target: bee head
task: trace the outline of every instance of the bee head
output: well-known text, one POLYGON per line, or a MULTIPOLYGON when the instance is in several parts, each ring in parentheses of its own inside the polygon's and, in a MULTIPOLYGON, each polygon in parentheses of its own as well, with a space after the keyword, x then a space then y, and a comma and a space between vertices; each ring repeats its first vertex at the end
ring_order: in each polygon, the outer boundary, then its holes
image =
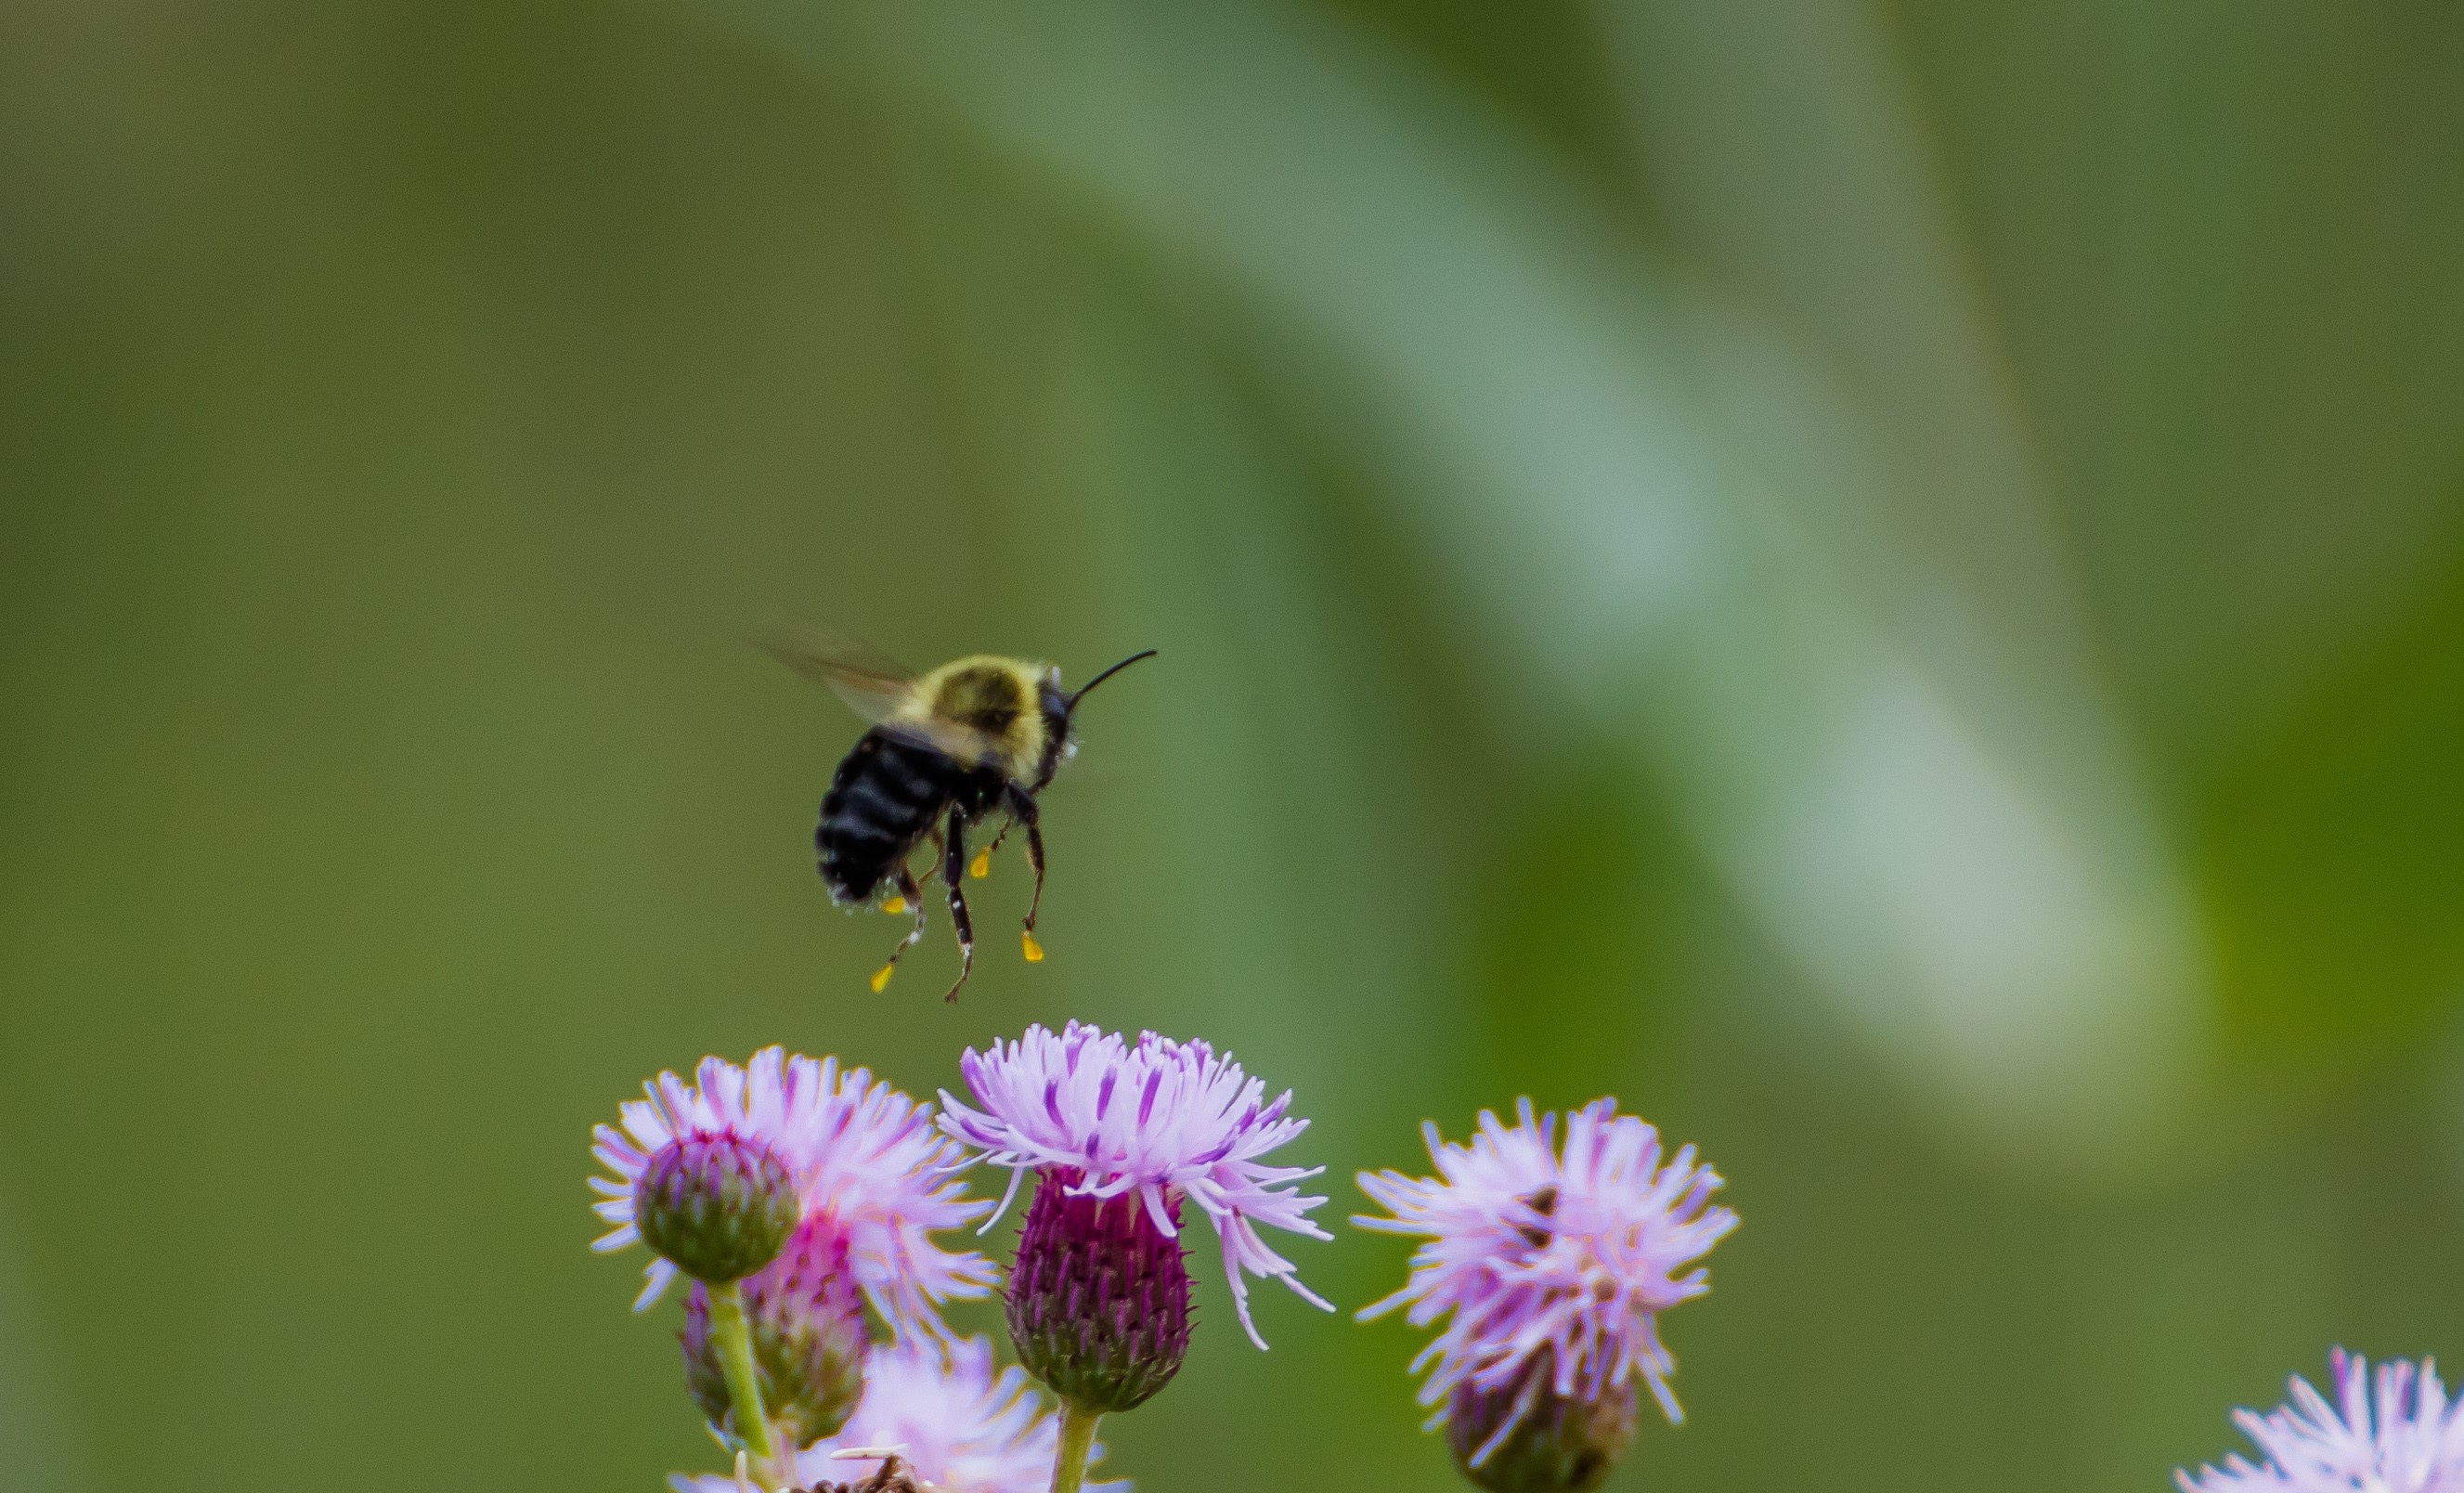
POLYGON ((1122 670, 1155 653, 1155 649, 1146 649, 1107 668, 1075 692, 1064 692, 1058 666, 1046 666, 1040 679, 1039 695, 1047 732, 1044 756, 1034 786, 1037 791, 1048 783, 1060 765, 1075 754, 1072 726, 1077 704, 1098 685, 1122 670))

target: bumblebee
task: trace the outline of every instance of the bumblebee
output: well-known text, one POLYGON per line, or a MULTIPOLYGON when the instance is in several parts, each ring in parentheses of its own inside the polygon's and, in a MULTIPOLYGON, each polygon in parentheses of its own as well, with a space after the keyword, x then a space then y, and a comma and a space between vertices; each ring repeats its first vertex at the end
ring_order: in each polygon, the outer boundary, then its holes
POLYGON ((1122 670, 1155 653, 1148 648, 1106 669, 1073 692, 1064 692, 1058 666, 989 654, 966 656, 915 677, 859 644, 826 635, 773 634, 758 641, 788 665, 826 685, 871 725, 839 764, 821 805, 815 840, 820 876, 837 905, 913 912, 913 926, 869 980, 876 994, 887 986, 898 960, 926 932, 926 912, 919 878, 909 867, 913 850, 929 839, 935 847, 920 879, 942 878, 961 956, 961 972, 945 998, 953 1001, 971 973, 975 935, 961 883, 969 829, 998 810, 1006 820, 995 842, 973 857, 972 874, 988 875, 991 855, 1014 825, 1023 830, 1036 884, 1021 938, 1026 959, 1043 959, 1034 933, 1046 867, 1036 798, 1075 752, 1073 714, 1087 693, 1122 670))

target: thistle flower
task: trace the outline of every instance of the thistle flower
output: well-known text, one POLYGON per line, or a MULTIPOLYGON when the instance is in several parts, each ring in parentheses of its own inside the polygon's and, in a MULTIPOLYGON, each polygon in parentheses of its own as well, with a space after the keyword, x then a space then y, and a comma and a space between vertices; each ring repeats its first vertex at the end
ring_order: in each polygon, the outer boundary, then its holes
MULTIPOLYGON (((1058 1425, 1016 1367, 994 1372, 991 1340, 976 1336, 941 1349, 919 1342, 879 1350, 870 1360, 862 1402, 838 1434, 806 1447, 795 1460, 798 1486, 861 1482, 878 1463, 836 1455, 843 1449, 893 1449, 916 1481, 948 1493, 1045 1493, 1055 1458, 1058 1425)), ((732 1477, 678 1475, 670 1481, 676 1493, 738 1493, 732 1477)), ((1089 1483, 1087 1491, 1129 1489, 1128 1482, 1089 1483)))
POLYGON ((1567 1116, 1562 1154, 1556 1145, 1556 1114, 1537 1118, 1526 1098, 1510 1130, 1485 1110, 1468 1146, 1446 1143, 1432 1123, 1423 1131, 1439 1178, 1362 1173, 1357 1183, 1393 1216, 1353 1219, 1364 1229, 1423 1237, 1405 1287, 1358 1313, 1364 1322, 1405 1306, 1415 1327, 1451 1318, 1412 1366, 1432 1368, 1418 1398, 1436 1409, 1429 1425, 1446 1427, 1466 1473, 1489 1487, 1575 1487, 1589 1484, 1543 1477, 1542 1466, 1601 1478, 1631 1434, 1636 1380, 1648 1384, 1672 1424, 1683 1418, 1666 1381, 1676 1365, 1658 1335, 1657 1314, 1709 1289, 1704 1268, 1685 1270, 1737 1224, 1735 1214, 1706 1201, 1722 1180, 1686 1147, 1664 1163, 1657 1131, 1603 1098, 1567 1116), (1550 1434, 1517 1436, 1527 1425, 1550 1434))
MULTIPOLYGON (((596 1126, 592 1153, 613 1175, 591 1178, 600 1217, 615 1227, 592 1246, 605 1253, 646 1239, 638 1205, 643 1178, 692 1146, 718 1149, 723 1139, 774 1155, 784 1164, 795 1197, 791 1228, 819 1219, 843 1238, 854 1281, 897 1333, 947 1339, 937 1307, 944 1300, 981 1297, 998 1279, 992 1264, 978 1253, 944 1251, 930 1236, 979 1217, 988 1205, 969 1198, 953 1175, 960 1152, 933 1131, 931 1110, 860 1068, 842 1072, 836 1061, 787 1056, 775 1046, 758 1052, 744 1067, 705 1058, 692 1086, 669 1072, 645 1085, 647 1097, 621 1106, 622 1128, 596 1126)), ((678 1272, 677 1262, 664 1255, 650 1262, 636 1310, 653 1305, 678 1272)))
POLYGON ((2298 1375, 2290 1380, 2291 1402, 2263 1416, 2248 1410, 2235 1411, 2233 1420, 2266 1458, 2264 1465, 2255 1466, 2237 1455, 2228 1457, 2222 1469, 2204 1464, 2196 1476, 2179 1470, 2175 1481, 2188 1493, 2464 1493, 2464 1402, 2451 1403, 2431 1363, 2391 1362, 2379 1367, 2372 1395, 2365 1358, 2337 1350, 2330 1354, 2331 1378, 2338 1400, 2334 1405, 2298 1375))
POLYGON ((1264 1084, 1202 1042, 1179 1043, 1147 1032, 1134 1043, 1073 1021, 1058 1034, 1037 1024, 1015 1043, 963 1054, 960 1068, 981 1110, 943 1093, 942 1130, 1013 1174, 998 1218, 1031 1170, 1040 1179, 1008 1293, 1013 1336, 1031 1372, 1081 1406, 1095 1412, 1128 1408, 1152 1394, 1176 1372, 1187 1343, 1187 1279, 1180 1241, 1184 1201, 1205 1215, 1219 1235, 1223 1266, 1244 1331, 1263 1349, 1248 1308, 1245 1273, 1279 1280, 1310 1304, 1331 1310, 1259 1237, 1260 1223, 1318 1239, 1331 1237, 1305 1216, 1325 1198, 1300 1196, 1294 1184, 1323 1170, 1269 1167, 1259 1159, 1299 1134, 1309 1122, 1288 1116, 1289 1092, 1265 1103, 1264 1084))

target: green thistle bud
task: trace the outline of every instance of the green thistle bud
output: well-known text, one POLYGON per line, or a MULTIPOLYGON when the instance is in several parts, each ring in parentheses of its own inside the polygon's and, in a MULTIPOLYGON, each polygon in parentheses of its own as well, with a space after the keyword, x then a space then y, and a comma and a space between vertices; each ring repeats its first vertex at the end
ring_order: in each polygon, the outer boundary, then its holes
POLYGON ((636 1226, 649 1246, 691 1278, 713 1284, 736 1281, 759 1270, 776 1257, 797 1225, 800 1210, 788 1166, 766 1144, 730 1133, 703 1133, 673 1140, 651 1157, 638 1179, 633 1199, 636 1226))

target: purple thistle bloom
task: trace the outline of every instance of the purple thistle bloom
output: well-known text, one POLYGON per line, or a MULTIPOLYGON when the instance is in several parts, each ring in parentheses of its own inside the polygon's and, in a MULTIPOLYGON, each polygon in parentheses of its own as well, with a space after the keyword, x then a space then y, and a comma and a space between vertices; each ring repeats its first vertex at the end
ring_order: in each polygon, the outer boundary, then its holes
POLYGON ((1265 1246, 1257 1230, 1259 1223, 1321 1240, 1331 1238, 1305 1216, 1326 1198, 1300 1196, 1294 1184, 1324 1170, 1264 1166, 1259 1158, 1300 1134, 1309 1122, 1288 1115, 1289 1090, 1266 1104, 1264 1084, 1200 1040, 1184 1043, 1145 1031, 1132 1046, 1119 1036, 1071 1021, 1061 1033, 1031 1025, 1018 1042, 962 1055, 961 1070, 982 1110, 972 1109, 943 1091, 940 1126, 948 1134, 985 1153, 981 1159, 1013 1173, 996 1218, 1005 1211, 1030 1169, 1072 1196, 1104 1199, 1134 1194, 1155 1230, 1165 1240, 1178 1240, 1174 1198, 1185 1198, 1207 1216, 1221 1238, 1223 1266, 1244 1329, 1258 1348, 1265 1348, 1250 1318, 1243 1272, 1278 1280, 1317 1307, 1333 1308, 1296 1281, 1294 1266, 1265 1246), (1062 1173, 1079 1174, 1072 1183, 1057 1180, 1062 1173))
MULTIPOLYGON (((947 1354, 922 1342, 878 1350, 870 1360, 862 1402, 836 1436, 814 1442, 796 1459, 797 1486, 857 1482, 879 1465, 875 1459, 837 1457, 839 1451, 894 1449, 917 1481, 953 1493, 1045 1493, 1051 1480, 1059 1425, 1016 1367, 995 1372, 990 1339, 976 1337, 952 1344, 947 1354)), ((737 1493, 737 1482, 728 1476, 677 1476, 670 1481, 676 1493, 737 1493)), ((1085 1493, 1128 1489, 1128 1482, 1089 1482, 1085 1493)))
MULTIPOLYGON (((1435 1363, 1419 1399, 1437 1408, 1430 1426, 1446 1424, 1459 1391, 1481 1397, 1512 1384, 1534 1354, 1551 1353, 1554 1395, 1595 1405, 1639 1377, 1649 1385, 1672 1424, 1683 1418, 1666 1381, 1676 1364, 1657 1334, 1657 1313, 1708 1290, 1705 1269, 1683 1269, 1708 1252, 1739 1220, 1731 1210, 1706 1202, 1722 1180, 1687 1146, 1664 1163, 1658 1132, 1639 1118, 1616 1114, 1616 1100, 1604 1098, 1568 1115, 1562 1155, 1555 1143, 1555 1113, 1536 1120, 1529 1098, 1517 1102, 1518 1124, 1510 1130, 1485 1109, 1469 1145, 1444 1143, 1434 1124, 1424 1125, 1424 1138, 1440 1178, 1417 1178, 1394 1171, 1359 1175, 1358 1185, 1393 1217, 1353 1219, 1365 1229, 1423 1237, 1404 1288, 1358 1313, 1364 1322, 1406 1306, 1415 1327, 1452 1318, 1412 1364, 1415 1371, 1435 1363)), ((1475 1467, 1502 1444, 1529 1408, 1524 1395, 1469 1460, 1475 1467)))
POLYGON ((2331 1353, 2331 1375, 2339 1402, 2332 1404, 2299 1375, 2290 1380, 2291 1403, 2263 1416, 2248 1410, 2235 1411, 2233 1420, 2267 1459, 2261 1467, 2229 1455, 2222 1469, 2203 1465, 2196 1476, 2177 1471, 2177 1484, 2189 1493, 2464 1493, 2464 1402, 2451 1403, 2431 1363, 2390 1362, 2379 1368, 2372 1396, 2365 1359, 2338 1349, 2331 1353))
MULTIPOLYGON (((944 1251, 930 1236, 980 1217, 989 1204, 970 1198, 952 1175, 961 1163, 959 1149, 933 1131, 931 1110, 860 1068, 842 1072, 836 1059, 789 1058, 776 1045, 757 1053, 743 1068, 711 1057, 698 1065, 693 1086, 666 1071, 645 1086, 647 1097, 621 1106, 622 1129, 602 1124, 593 1130, 593 1155, 613 1175, 589 1179, 602 1198, 594 1210, 614 1228, 592 1245, 604 1253, 640 1242, 634 1197, 639 1179, 664 1151, 687 1140, 728 1135, 759 1143, 785 1161, 794 1181, 802 1222, 825 1221, 844 1236, 853 1276, 876 1309, 897 1331, 947 1339, 937 1307, 941 1301, 983 1296, 998 1278, 992 1263, 978 1253, 944 1251)), ((650 1262, 636 1310, 653 1305, 678 1272, 668 1260, 650 1262)))

